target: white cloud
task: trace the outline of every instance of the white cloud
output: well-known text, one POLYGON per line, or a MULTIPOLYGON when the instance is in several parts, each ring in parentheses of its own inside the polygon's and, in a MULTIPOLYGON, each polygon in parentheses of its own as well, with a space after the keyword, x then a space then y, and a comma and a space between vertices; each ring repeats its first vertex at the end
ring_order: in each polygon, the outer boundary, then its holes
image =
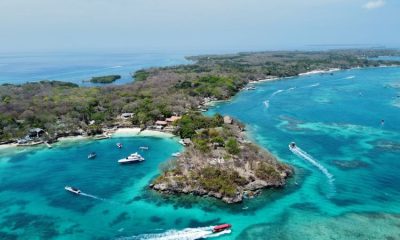
POLYGON ((368 2, 362 7, 369 10, 383 7, 386 3, 385 0, 373 0, 368 2))

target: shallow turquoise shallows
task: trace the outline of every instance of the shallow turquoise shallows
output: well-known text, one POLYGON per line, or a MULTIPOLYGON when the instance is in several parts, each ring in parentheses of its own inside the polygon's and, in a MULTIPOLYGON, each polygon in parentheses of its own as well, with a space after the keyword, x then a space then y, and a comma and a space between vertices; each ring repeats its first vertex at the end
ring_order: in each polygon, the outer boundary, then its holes
POLYGON ((221 223, 233 224, 232 234, 222 236, 217 239, 300 239, 400 239, 400 68, 388 67, 340 71, 322 75, 318 74, 256 84, 256 90, 241 92, 231 101, 217 105, 206 114, 220 113, 233 116, 246 124, 249 137, 272 152, 281 160, 294 166, 296 174, 284 189, 266 190, 262 195, 238 205, 227 205, 215 200, 186 196, 165 198, 149 190, 146 185, 159 173, 159 165, 168 159, 173 152, 182 150, 176 140, 146 137, 118 138, 93 142, 83 141, 59 144, 52 149, 40 148, 28 151, 0 150, 0 239, 114 239, 124 237, 128 239, 150 239, 157 236, 174 236, 178 239, 191 239, 205 227, 221 223), (138 164, 121 166, 116 163, 118 159, 137 150, 142 145, 151 147, 147 152, 142 152, 147 161, 138 164), (64 191, 65 184, 80 188, 88 196, 77 196, 64 191), (87 160, 87 153, 97 151, 98 157, 93 160, 87 160), (293 152, 289 150, 288 144, 293 141, 299 146, 293 152), (116 142, 121 142, 125 145, 121 151, 115 147, 116 142))

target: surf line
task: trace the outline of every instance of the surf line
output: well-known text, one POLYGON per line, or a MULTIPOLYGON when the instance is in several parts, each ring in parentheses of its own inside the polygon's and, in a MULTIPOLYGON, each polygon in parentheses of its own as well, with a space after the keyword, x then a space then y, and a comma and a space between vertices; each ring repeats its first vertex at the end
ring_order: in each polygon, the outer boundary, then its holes
POLYGON ((125 237, 117 238, 117 240, 137 240, 141 239, 162 240, 188 240, 203 239, 208 238, 217 237, 224 234, 228 234, 232 232, 231 231, 230 229, 215 233, 212 231, 214 227, 215 226, 212 226, 208 227, 188 228, 181 230, 169 230, 163 233, 146 234, 136 235, 138 236, 125 237))
POLYGON ((317 168, 326 176, 331 187, 331 193, 335 193, 336 191, 336 189, 334 183, 335 180, 333 175, 320 163, 310 155, 306 152, 293 143, 292 142, 289 146, 289 150, 294 154, 299 157, 307 161, 317 168))

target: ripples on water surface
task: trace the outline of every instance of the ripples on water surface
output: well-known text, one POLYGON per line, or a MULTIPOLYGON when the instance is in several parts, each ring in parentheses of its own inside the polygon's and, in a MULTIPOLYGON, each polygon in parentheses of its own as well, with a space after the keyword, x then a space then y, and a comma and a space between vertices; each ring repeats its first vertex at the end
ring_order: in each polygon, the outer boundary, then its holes
POLYGON ((163 198, 145 189, 148 183, 158 172, 157 166, 180 148, 174 139, 128 138, 60 145, 52 149, 45 149, 11 154, 9 150, 0 152, 0 239, 32 239, 32 235, 44 239, 104 239, 141 236, 161 236, 181 230, 199 231, 204 227, 226 222, 233 225, 233 232, 217 239, 400 239, 400 174, 400 96, 400 68, 377 68, 372 69, 359 69, 336 72, 332 75, 315 75, 268 83, 256 84, 257 90, 242 92, 231 101, 216 106, 209 114, 217 112, 234 116, 247 124, 250 137, 296 168, 296 174, 285 189, 265 191, 261 196, 238 205, 229 206, 214 200, 201 199, 189 196, 163 198), (141 144, 150 146, 143 164, 120 166, 115 162, 121 157, 135 151, 141 144), (62 188, 66 185, 77 186, 86 193, 101 199, 70 195, 62 188), (287 147, 294 140, 306 155, 295 155, 287 147), (86 160, 86 153, 96 151, 99 157, 94 160, 86 160), (125 147, 121 152, 114 145, 121 140, 125 147), (303 156, 310 156, 317 164, 309 162, 303 156), (335 191, 330 191, 332 183, 335 191))

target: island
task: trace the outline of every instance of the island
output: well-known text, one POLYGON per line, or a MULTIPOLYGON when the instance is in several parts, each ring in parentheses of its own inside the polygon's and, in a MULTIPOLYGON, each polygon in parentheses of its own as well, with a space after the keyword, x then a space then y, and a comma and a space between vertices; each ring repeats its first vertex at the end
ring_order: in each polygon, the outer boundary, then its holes
POLYGON ((162 164, 162 174, 153 181, 150 187, 158 191, 169 194, 174 193, 193 194, 201 196, 211 196, 222 200, 227 203, 239 203, 246 197, 251 198, 258 194, 262 188, 278 188, 284 186, 287 178, 293 174, 292 168, 285 164, 281 163, 271 154, 248 141, 244 133, 244 126, 228 116, 217 115, 212 118, 205 117, 197 113, 190 113, 177 121, 177 133, 184 139, 183 143, 186 147, 185 151, 181 154, 176 155, 177 158, 162 164))
POLYGON ((96 83, 107 84, 112 83, 121 78, 121 76, 119 75, 109 75, 105 76, 93 77, 89 80, 91 83, 96 83))
POLYGON ((209 55, 190 57, 192 64, 144 69, 137 72, 135 81, 129 84, 85 87, 81 87, 75 84, 56 81, 31 82, 19 85, 11 84, 0 85, 0 143, 10 143, 24 140, 26 144, 56 141, 60 137, 69 136, 102 134, 118 127, 135 127, 170 132, 182 138, 186 147, 184 152, 174 160, 166 162, 162 172, 150 185, 153 189, 166 193, 188 193, 219 198, 228 203, 239 202, 258 193, 261 188, 284 187, 287 178, 293 174, 293 170, 288 166, 280 162, 266 150, 260 148, 246 139, 243 126, 235 119, 229 120, 229 116, 206 117, 200 113, 206 111, 211 101, 227 100, 243 89, 251 90, 248 84, 253 82, 276 80, 308 73, 333 74, 335 70, 342 69, 400 65, 400 61, 377 60, 375 56, 400 56, 399 50, 383 49, 348 49, 324 51, 279 51, 242 53, 226 55, 209 55), (34 129, 40 129, 40 135, 30 134, 34 129))

